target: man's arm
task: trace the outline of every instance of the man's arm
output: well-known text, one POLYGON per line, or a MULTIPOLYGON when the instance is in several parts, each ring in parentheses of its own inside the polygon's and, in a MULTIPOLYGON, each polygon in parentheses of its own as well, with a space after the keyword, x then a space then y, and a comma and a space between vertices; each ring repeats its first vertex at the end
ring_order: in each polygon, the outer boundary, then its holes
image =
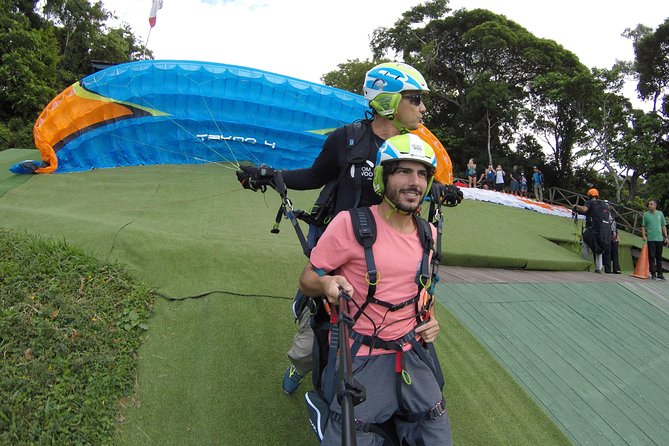
POLYGON ((588 208, 585 206, 579 205, 575 205, 572 209, 580 214, 584 214, 588 212, 588 208))
POLYGON ((303 169, 287 170, 282 170, 283 178, 287 188, 297 190, 306 190, 317 189, 321 187, 331 180, 337 178, 339 167, 339 151, 341 147, 345 147, 345 130, 341 128, 331 133, 323 144, 321 151, 313 163, 311 167, 303 169))
POLYGON ((347 292, 350 296, 353 296, 353 287, 342 275, 325 275, 325 273, 319 270, 318 272, 311 263, 307 263, 299 279, 301 292, 308 296, 325 296, 330 304, 337 305, 340 291, 342 289, 347 292))

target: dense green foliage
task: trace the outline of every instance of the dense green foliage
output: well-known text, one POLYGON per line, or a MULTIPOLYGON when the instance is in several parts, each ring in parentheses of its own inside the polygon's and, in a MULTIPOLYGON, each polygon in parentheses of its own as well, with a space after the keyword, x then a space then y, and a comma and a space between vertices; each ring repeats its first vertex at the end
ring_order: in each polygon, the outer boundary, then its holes
POLYGON ((126 24, 113 28, 106 25, 112 14, 104 9, 101 2, 91 4, 89 0, 48 0, 41 2, 26 0, 0 0, 0 151, 11 147, 32 148, 32 127, 39 114, 55 95, 78 79, 94 72, 93 62, 120 63, 138 59, 144 50, 126 24))
POLYGON ((364 69, 381 60, 402 60, 419 68, 429 82, 431 93, 427 97, 427 125, 450 149, 456 176, 463 177, 468 158, 474 158, 480 169, 489 163, 502 164, 508 172, 514 164, 526 171, 535 164, 542 168, 547 184, 582 191, 595 185, 607 198, 621 202, 635 202, 638 193, 655 198, 664 206, 669 205, 669 165, 669 97, 666 93, 669 83, 669 18, 654 31, 642 25, 625 33, 635 47, 635 62, 620 62, 609 68, 589 68, 584 66, 574 54, 554 41, 538 38, 520 25, 502 15, 482 9, 450 11, 447 0, 430 0, 407 11, 392 26, 376 29, 370 43, 375 61, 348 61, 323 77, 323 82, 356 92, 364 77, 364 69), (624 80, 637 78, 639 98, 663 103, 651 112, 633 109, 631 101, 622 94, 624 80))
POLYGON ((12 445, 33 444, 110 444, 124 400, 133 393, 138 350, 142 333, 148 327, 143 323, 150 316, 154 295, 148 288, 136 282, 117 265, 103 264, 65 243, 54 243, 14 234, 0 229, 0 444, 12 445))

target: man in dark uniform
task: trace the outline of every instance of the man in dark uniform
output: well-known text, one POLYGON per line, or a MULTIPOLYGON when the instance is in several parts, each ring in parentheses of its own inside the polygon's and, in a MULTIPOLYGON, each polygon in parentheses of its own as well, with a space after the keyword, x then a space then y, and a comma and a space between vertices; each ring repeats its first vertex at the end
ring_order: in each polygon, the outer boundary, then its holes
MULTIPOLYGON (((356 207, 368 206, 380 203, 381 199, 374 191, 372 185, 373 171, 378 149, 388 138, 419 128, 426 110, 421 98, 421 93, 429 91, 425 78, 415 68, 403 63, 390 62, 377 65, 367 72, 363 86, 364 96, 369 102, 372 112, 372 118, 336 129, 328 137, 324 143, 321 151, 310 168, 281 171, 286 188, 298 190, 308 190, 331 186, 335 187, 332 206, 327 219, 319 226, 310 228, 309 242, 312 248, 329 219, 341 211, 356 207), (354 164, 349 155, 353 152, 363 153, 354 164)), ((307 304, 309 299, 298 292, 293 307, 298 323, 298 329, 288 354, 291 363, 284 373, 282 390, 291 395, 299 386, 303 376, 312 369, 312 356, 313 334, 309 324, 310 309, 307 304)), ((237 176, 244 187, 256 190, 261 186, 270 184, 273 175, 261 174, 256 166, 243 166, 237 176)), ((463 195, 455 186, 444 186, 435 182, 435 187, 441 188, 439 195, 451 202, 459 202, 463 195)))
POLYGON ((597 189, 591 188, 587 193, 589 199, 583 206, 579 205, 574 205, 573 210, 586 216, 586 230, 583 234, 583 240, 590 248, 593 253, 595 261, 595 273, 602 273, 603 263, 603 253, 610 249, 611 231, 610 221, 611 219, 609 206, 607 202, 599 199, 599 193, 597 189))

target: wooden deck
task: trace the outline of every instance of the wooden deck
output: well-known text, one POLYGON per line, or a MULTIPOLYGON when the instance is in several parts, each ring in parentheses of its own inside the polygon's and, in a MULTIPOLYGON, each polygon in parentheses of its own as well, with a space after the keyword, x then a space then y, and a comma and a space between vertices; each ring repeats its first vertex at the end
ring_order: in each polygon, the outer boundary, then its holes
POLYGON ((485 268, 477 268, 446 266, 440 266, 440 275, 443 282, 448 283, 556 283, 613 282, 631 282, 642 283, 651 281, 630 277, 629 272, 621 274, 600 274, 584 271, 543 271, 485 268))
POLYGON ((669 445, 669 317, 669 283, 633 278, 628 275, 598 274, 587 272, 553 272, 445 267, 440 270, 442 281, 437 287, 437 299, 469 329, 527 391, 576 445, 669 445))

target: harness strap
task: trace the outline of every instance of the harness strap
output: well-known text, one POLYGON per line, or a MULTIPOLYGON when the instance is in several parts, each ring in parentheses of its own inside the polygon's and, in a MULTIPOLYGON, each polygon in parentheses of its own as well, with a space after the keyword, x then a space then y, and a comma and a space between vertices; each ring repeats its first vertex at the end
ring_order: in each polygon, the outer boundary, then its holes
POLYGON ((439 400, 433 407, 426 411, 411 413, 396 413, 395 416, 404 421, 411 423, 419 421, 428 420, 435 420, 442 416, 443 414, 447 413, 446 403, 444 399, 439 400))
POLYGON ((333 401, 335 393, 336 382, 335 377, 335 367, 337 355, 337 351, 339 342, 339 331, 337 321, 337 315, 334 311, 331 316, 330 331, 331 334, 330 339, 327 363, 324 374, 324 382, 323 389, 325 400, 329 402, 333 401))
POLYGON ((358 242, 362 245, 364 252, 367 271, 366 278, 368 285, 367 299, 353 317, 353 321, 356 322, 368 304, 370 299, 373 299, 376 291, 376 286, 379 280, 379 275, 376 269, 372 247, 376 239, 376 223, 369 207, 355 208, 349 210, 352 221, 354 234, 358 242))
POLYGON ((392 351, 402 351, 405 344, 409 343, 413 340, 415 340, 416 334, 415 330, 411 330, 410 332, 399 338, 391 341, 381 339, 375 336, 364 335, 351 329, 349 332, 349 337, 358 343, 369 347, 380 348, 392 351))
POLYGON ((373 303, 386 308, 391 312, 399 310, 418 301, 420 298, 420 294, 417 295, 405 301, 398 304, 391 304, 385 301, 382 301, 374 297, 370 298, 368 296, 367 302, 364 304, 373 303))
POLYGON ((306 257, 310 256, 311 249, 306 239, 302 230, 299 225, 298 219, 294 211, 292 203, 287 196, 287 189, 281 171, 276 171, 274 177, 274 183, 272 187, 278 192, 281 197, 282 201, 276 216, 275 223, 270 233, 279 233, 279 226, 281 219, 281 215, 284 215, 291 223, 295 231, 304 253, 306 257))
POLYGON ((407 343, 411 343, 414 350, 419 357, 430 369, 435 377, 441 389, 443 388, 444 382, 443 374, 441 370, 436 352, 432 343, 427 343, 427 353, 424 346, 416 338, 416 333, 414 329, 398 339, 387 341, 374 336, 364 335, 350 328, 349 336, 354 342, 351 354, 356 355, 361 345, 365 345, 371 348, 380 348, 391 351, 399 352, 403 351, 403 346, 407 343))
POLYGON ((346 165, 340 165, 342 176, 348 172, 348 166, 352 166, 353 170, 353 175, 355 196, 352 208, 356 208, 360 205, 360 201, 362 193, 362 171, 361 166, 370 156, 370 152, 375 145, 374 134, 371 128, 371 121, 362 120, 364 121, 355 122, 346 126, 346 137, 349 150, 346 155, 346 165))
MULTIPOLYGON (((362 433, 372 433, 376 434, 380 436, 385 439, 384 445, 393 446, 397 446, 397 441, 381 428, 381 423, 369 423, 356 419, 354 420, 355 426, 355 431, 362 433)), ((339 424, 342 419, 341 414, 331 411, 330 414, 330 419, 339 424)))

